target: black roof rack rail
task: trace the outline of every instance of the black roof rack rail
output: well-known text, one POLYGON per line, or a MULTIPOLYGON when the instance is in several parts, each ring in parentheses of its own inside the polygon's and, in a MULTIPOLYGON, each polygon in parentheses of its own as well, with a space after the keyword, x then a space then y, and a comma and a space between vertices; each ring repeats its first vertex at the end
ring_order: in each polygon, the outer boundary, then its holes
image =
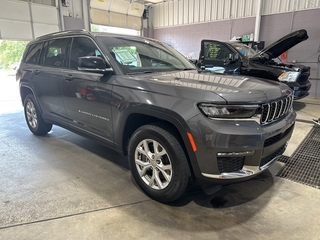
POLYGON ((75 30, 69 30, 57 32, 52 33, 37 37, 36 39, 38 40, 45 39, 52 37, 61 36, 68 34, 77 34, 81 33, 81 34, 85 33, 91 35, 87 30, 83 29, 79 29, 75 30))

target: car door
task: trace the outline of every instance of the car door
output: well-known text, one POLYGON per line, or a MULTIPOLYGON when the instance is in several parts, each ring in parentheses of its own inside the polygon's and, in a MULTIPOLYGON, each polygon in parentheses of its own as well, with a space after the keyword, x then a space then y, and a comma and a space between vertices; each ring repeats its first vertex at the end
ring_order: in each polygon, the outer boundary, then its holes
POLYGON ((62 121, 66 122, 67 120, 62 96, 62 70, 65 66, 66 57, 68 46, 69 46, 70 38, 62 38, 60 39, 56 39, 46 42, 40 56, 40 63, 33 68, 32 86, 36 93, 36 96, 42 109, 44 113, 44 118, 49 118, 55 121, 61 122, 62 121))
POLYGON ((74 37, 72 42, 69 63, 69 68, 63 70, 63 98, 68 116, 71 121, 71 127, 91 134, 109 143, 113 143, 113 133, 111 117, 112 91, 112 86, 110 83, 113 76, 98 73, 82 71, 78 70, 78 58, 86 56, 98 56, 103 57, 94 42, 89 37, 74 37))
POLYGON ((241 64, 241 62, 237 60, 238 56, 236 52, 231 49, 227 44, 218 41, 208 40, 201 40, 201 48, 198 65, 202 70, 209 71, 217 73, 221 73, 234 74, 239 73, 241 64))

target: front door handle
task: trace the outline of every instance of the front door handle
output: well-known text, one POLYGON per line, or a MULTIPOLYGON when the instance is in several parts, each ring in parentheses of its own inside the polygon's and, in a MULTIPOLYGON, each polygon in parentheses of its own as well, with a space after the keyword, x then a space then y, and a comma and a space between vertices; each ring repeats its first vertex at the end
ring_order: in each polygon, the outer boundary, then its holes
POLYGON ((74 79, 73 75, 69 74, 67 75, 63 75, 63 78, 67 81, 72 81, 74 79))

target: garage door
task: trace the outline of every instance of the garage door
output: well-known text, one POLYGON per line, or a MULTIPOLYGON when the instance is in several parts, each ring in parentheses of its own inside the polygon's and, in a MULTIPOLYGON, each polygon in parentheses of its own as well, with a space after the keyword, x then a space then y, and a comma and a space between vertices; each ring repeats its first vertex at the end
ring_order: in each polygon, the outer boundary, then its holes
POLYGON ((132 29, 141 30, 141 26, 142 22, 141 18, 144 10, 144 5, 140 3, 136 2, 132 2, 121 0, 114 1, 112 0, 91 0, 90 5, 91 9, 90 10, 91 19, 91 23, 101 25, 128 28, 132 29))

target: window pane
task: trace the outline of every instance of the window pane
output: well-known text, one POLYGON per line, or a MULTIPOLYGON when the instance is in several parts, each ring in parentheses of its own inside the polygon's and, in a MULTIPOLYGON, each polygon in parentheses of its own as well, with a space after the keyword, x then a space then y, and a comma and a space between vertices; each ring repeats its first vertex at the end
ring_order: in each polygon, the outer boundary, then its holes
POLYGON ((147 39, 113 37, 99 36, 98 40, 105 48, 107 52, 106 54, 113 60, 113 58, 122 71, 127 74, 131 74, 143 72, 160 72, 178 70, 195 69, 195 66, 188 61, 185 57, 171 47, 163 43, 161 43, 155 40, 147 39))
POLYGON ((204 56, 206 60, 221 60, 228 59, 229 56, 232 52, 226 47, 225 46, 218 43, 204 42, 204 56))
POLYGON ((39 44, 35 44, 29 48, 29 50, 25 58, 26 63, 35 64, 37 64, 39 59, 39 55, 40 56, 43 43, 37 43, 39 44))
POLYGON ((55 67, 63 67, 65 64, 67 56, 67 51, 69 40, 69 38, 64 38, 66 39, 59 39, 50 41, 49 44, 44 65, 46 66, 55 67))
POLYGON ((101 56, 101 54, 94 43, 93 42, 93 41, 88 38, 84 37, 75 37, 73 41, 71 51, 70 64, 70 68, 75 69, 77 69, 78 63, 78 59, 79 57, 90 56, 101 56))

